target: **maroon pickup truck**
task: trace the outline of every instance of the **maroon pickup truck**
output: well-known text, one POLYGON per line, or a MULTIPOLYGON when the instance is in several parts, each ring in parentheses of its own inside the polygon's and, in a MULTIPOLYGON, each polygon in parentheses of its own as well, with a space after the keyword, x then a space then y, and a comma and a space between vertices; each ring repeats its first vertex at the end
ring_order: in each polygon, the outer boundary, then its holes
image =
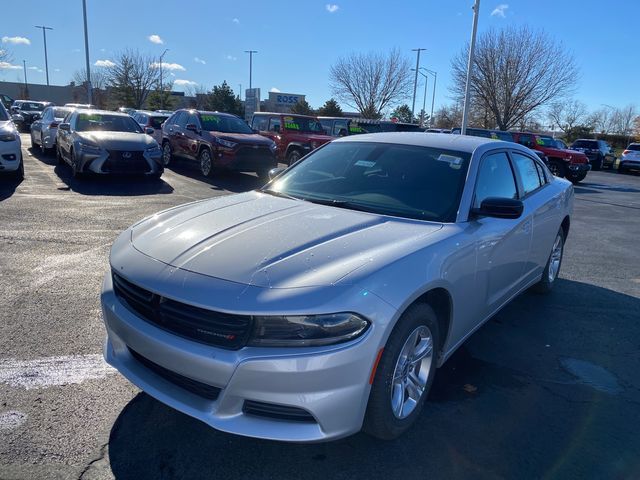
POLYGON ((583 180, 591 168, 587 156, 582 152, 557 148, 554 140, 551 136, 542 135, 526 132, 512 132, 515 142, 534 150, 540 151, 546 155, 549 168, 555 176, 564 177, 576 184, 583 180))

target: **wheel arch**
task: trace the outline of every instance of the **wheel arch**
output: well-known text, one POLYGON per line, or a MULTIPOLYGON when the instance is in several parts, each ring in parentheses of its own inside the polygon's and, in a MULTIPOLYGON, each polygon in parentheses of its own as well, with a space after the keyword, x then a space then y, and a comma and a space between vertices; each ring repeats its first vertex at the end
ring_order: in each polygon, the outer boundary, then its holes
POLYGON ((566 238, 567 239, 570 227, 570 216, 566 215, 563 220, 561 224, 561 228, 563 229, 564 238, 566 242, 566 238))

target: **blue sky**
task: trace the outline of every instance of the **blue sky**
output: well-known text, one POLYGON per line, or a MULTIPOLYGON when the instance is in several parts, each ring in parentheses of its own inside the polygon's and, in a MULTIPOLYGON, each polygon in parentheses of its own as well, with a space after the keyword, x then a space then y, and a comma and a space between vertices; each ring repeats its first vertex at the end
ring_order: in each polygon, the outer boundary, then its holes
MULTIPOLYGON (((420 64, 438 72, 436 106, 450 102, 448 89, 450 60, 469 40, 472 17, 472 0, 397 0, 393 2, 352 0, 244 1, 231 2, 196 0, 185 2, 158 0, 87 0, 91 64, 111 60, 120 49, 133 48, 158 56, 168 47, 164 62, 174 64, 171 73, 177 89, 184 88, 185 82, 212 86, 225 80, 236 90, 248 87, 248 49, 259 50, 254 57, 253 86, 261 88, 263 99, 272 87, 284 92, 305 94, 312 107, 319 107, 331 94, 328 84, 328 70, 338 57, 356 51, 384 51, 396 46, 415 62, 414 47, 426 48, 420 64)), ((629 19, 640 19, 640 2, 635 0, 584 1, 550 0, 482 0, 479 22, 479 33, 491 27, 526 24, 535 29, 542 29, 573 53, 581 73, 576 82, 577 96, 594 110, 604 104, 618 106, 640 102, 640 38, 637 28, 629 28, 629 19)), ((22 66, 22 59, 27 60, 29 82, 45 83, 42 32, 33 25, 47 25, 55 28, 47 34, 50 78, 52 84, 68 84, 74 71, 84 66, 84 52, 81 1, 12 0, 4 3, 0 48, 8 48, 13 54, 13 65, 22 66)), ((0 65, 0 80, 23 81, 22 69, 0 65)), ((417 105, 422 105, 422 91, 419 87, 417 105)))

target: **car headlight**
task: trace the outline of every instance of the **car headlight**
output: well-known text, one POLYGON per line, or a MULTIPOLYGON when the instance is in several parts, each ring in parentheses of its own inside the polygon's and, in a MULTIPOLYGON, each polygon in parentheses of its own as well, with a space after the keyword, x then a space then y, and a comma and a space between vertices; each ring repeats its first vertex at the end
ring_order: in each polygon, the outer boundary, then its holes
POLYGON ((331 345, 348 341, 358 337, 366 331, 369 325, 369 321, 353 313, 346 312, 333 314, 289 316, 255 316, 253 333, 248 343, 249 346, 270 347, 290 347, 331 345))
POLYGON ((234 148, 237 144, 237 143, 225 140, 224 139, 216 138, 216 142, 222 146, 228 148, 234 148))
POLYGON ((18 136, 13 132, 4 132, 0 133, 0 141, 5 142, 11 142, 17 140, 18 136))
POLYGON ((274 143, 273 142, 270 146, 270 148, 272 151, 276 151, 277 149, 277 145, 274 143))
POLYGON ((152 145, 145 150, 147 154, 153 155, 157 155, 161 154, 161 150, 159 146, 157 145, 152 145))
POLYGON ((80 141, 82 142, 79 142, 78 147, 80 151, 81 152, 85 154, 93 154, 97 155, 101 154, 102 150, 98 145, 84 141, 80 141))

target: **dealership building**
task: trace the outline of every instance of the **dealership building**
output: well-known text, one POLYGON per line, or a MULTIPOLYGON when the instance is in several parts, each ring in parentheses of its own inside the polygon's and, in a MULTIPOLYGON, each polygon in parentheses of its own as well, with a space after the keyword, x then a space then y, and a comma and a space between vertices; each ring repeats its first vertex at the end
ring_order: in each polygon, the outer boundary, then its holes
POLYGON ((263 100, 260 99, 260 88, 254 88, 245 90, 245 118, 249 121, 254 112, 259 111, 282 113, 290 113, 292 107, 296 104, 305 100, 305 95, 301 94, 278 92, 270 91, 267 99, 263 100))

